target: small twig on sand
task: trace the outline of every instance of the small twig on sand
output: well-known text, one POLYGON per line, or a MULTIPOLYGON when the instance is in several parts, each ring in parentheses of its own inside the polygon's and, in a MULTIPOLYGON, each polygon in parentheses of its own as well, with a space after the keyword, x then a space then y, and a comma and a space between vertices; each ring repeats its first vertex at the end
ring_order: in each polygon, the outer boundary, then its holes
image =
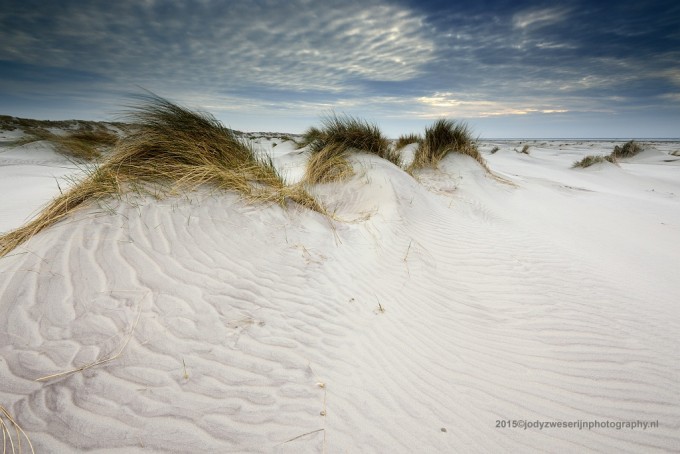
POLYGON ((409 243, 406 253, 403 259, 404 262, 406 262, 409 254, 412 243, 412 239, 409 243))
POLYGON ((385 311, 385 309, 380 302, 380 301, 377 296, 378 295, 375 295, 376 299, 378 302, 378 307, 377 309, 378 313, 384 313, 385 311))
POLYGON ((182 358, 182 359, 184 374, 183 376, 185 380, 187 380, 189 379, 189 375, 186 368, 186 364, 184 358, 182 358))
POLYGON ((325 431, 325 428, 321 428, 310 432, 305 433, 285 441, 279 444, 280 445, 288 443, 296 440, 305 436, 309 435, 323 431, 325 431))

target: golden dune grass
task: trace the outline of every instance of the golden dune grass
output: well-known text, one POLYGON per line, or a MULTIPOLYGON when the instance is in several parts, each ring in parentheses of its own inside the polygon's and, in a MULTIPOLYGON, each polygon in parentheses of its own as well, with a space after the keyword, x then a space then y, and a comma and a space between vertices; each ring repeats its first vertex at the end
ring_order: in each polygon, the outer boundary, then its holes
POLYGON ((350 153, 354 151, 373 153, 401 167, 400 157, 397 151, 392 149, 388 140, 376 125, 355 117, 331 115, 322 119, 322 128, 311 127, 304 134, 302 139, 298 144, 299 148, 307 147, 311 156, 306 171, 304 181, 313 184, 343 179, 353 174, 351 165, 347 159, 350 153))
POLYGON ((0 237, 0 257, 5 255, 37 233, 63 219, 80 207, 105 198, 123 194, 132 190, 143 191, 151 185, 157 195, 171 195, 208 185, 219 189, 236 191, 247 201, 284 204, 290 201, 324 214, 324 208, 300 185, 286 185, 270 160, 257 157, 250 144, 236 137, 234 133, 208 114, 194 112, 154 95, 139 96, 139 104, 131 107, 129 117, 137 126, 134 132, 117 142, 114 153, 80 182, 56 198, 29 223, 0 237))
POLYGON ((460 153, 473 157, 490 174, 490 170, 478 149, 476 141, 472 136, 469 127, 464 123, 457 123, 453 121, 444 119, 440 119, 425 130, 425 135, 423 139, 420 143, 415 153, 413 161, 407 170, 412 171, 420 168, 429 167, 436 167, 440 161, 450 153, 460 153))

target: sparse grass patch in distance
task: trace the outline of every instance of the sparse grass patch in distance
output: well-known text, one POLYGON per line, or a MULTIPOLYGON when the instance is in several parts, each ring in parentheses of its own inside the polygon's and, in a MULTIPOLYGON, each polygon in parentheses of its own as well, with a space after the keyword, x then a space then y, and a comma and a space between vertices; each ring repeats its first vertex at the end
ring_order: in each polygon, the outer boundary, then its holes
POLYGON ((309 150, 313 153, 319 150, 322 146, 323 135, 320 129, 315 127, 309 127, 303 134, 300 140, 295 142, 298 149, 306 147, 309 147, 309 150))
POLYGON ((531 147, 527 144, 525 144, 519 153, 526 154, 530 154, 529 150, 530 148, 531 147))
POLYGON ((415 143, 421 143, 423 139, 419 134, 410 133, 412 134, 402 135, 396 141, 394 146, 395 150, 399 150, 404 147, 410 144, 415 143))
POLYGON ((497 146, 495 146, 490 150, 490 154, 494 154, 500 150, 501 149, 497 146))
POLYGON ((38 141, 44 140, 54 145, 56 151, 72 158, 85 161, 89 161, 101 158, 101 150, 113 147, 116 143, 118 139, 117 135, 102 127, 96 129, 91 127, 68 132, 64 135, 55 134, 42 127, 36 127, 25 129, 26 136, 17 142, 18 146, 38 141))
POLYGON ((598 163, 606 162, 617 163, 614 157, 610 155, 606 156, 587 155, 582 159, 573 163, 572 168, 586 168, 598 163))
POLYGON ((643 151, 643 147, 640 144, 633 140, 627 142, 621 147, 617 145, 614 148, 611 154, 612 158, 626 158, 634 156, 638 154, 643 151))
POLYGON ((0 115, 0 131, 13 131, 17 129, 17 126, 13 124, 14 122, 14 117, 4 115, 0 115))
POLYGON ((324 214, 324 208, 300 185, 286 185, 270 159, 258 159, 249 143, 236 137, 234 133, 209 114, 197 113, 152 94, 138 97, 140 104, 131 107, 130 117, 136 125, 135 130, 116 144, 114 153, 83 180, 56 198, 35 218, 25 225, 0 237, 0 257, 5 255, 32 236, 69 215, 77 208, 88 203, 133 191, 146 191, 160 196, 176 194, 180 191, 189 191, 207 185, 224 190, 233 190, 249 201, 285 204, 288 200, 324 214))
POLYGON ((469 128, 464 122, 456 122, 445 119, 439 119, 432 125, 426 128, 424 138, 417 149, 413 161, 407 170, 412 171, 416 169, 429 166, 436 167, 441 160, 450 153, 461 153, 472 157, 483 166, 485 170, 489 171, 488 167, 478 149, 477 142, 473 137, 469 128))
POLYGON ((340 116, 333 114, 322 119, 321 128, 311 127, 303 134, 301 140, 297 142, 298 148, 307 147, 311 155, 307 165, 304 181, 312 184, 339 180, 352 175, 352 167, 348 160, 348 153, 355 151, 361 151, 371 153, 388 160, 398 166, 401 166, 400 157, 396 150, 391 149, 388 140, 376 125, 351 116, 340 116))

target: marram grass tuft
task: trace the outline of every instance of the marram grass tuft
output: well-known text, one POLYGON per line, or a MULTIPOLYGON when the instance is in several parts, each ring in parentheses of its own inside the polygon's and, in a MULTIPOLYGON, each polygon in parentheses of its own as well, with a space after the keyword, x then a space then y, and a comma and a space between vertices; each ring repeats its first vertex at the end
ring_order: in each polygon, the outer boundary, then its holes
POLYGON ((307 147, 311 155, 308 164, 304 180, 312 184, 339 180, 351 176, 353 172, 352 167, 348 160, 349 153, 358 151, 371 153, 388 160, 396 165, 401 166, 400 154, 390 147, 390 143, 377 126, 364 120, 349 116, 339 116, 334 114, 323 118, 321 128, 311 127, 303 134, 303 138, 298 144, 299 148, 307 147))
POLYGON ((465 123, 457 122, 445 119, 439 119, 432 125, 425 130, 425 135, 423 139, 416 150, 413 161, 407 170, 412 171, 419 168, 430 167, 436 167, 440 161, 450 153, 460 153, 473 157, 488 173, 490 171, 485 161, 479 152, 476 141, 472 136, 470 129, 465 123))
POLYGON ((270 160, 257 157, 249 143, 240 139, 211 115, 195 112, 154 95, 138 96, 139 104, 132 106, 129 116, 135 126, 134 132, 118 141, 113 154, 97 167, 84 179, 56 198, 33 219, 24 226, 0 236, 0 257, 5 255, 37 233, 63 219, 80 207, 105 198, 121 195, 131 190, 142 190, 153 187, 155 195, 172 195, 206 186, 235 191, 248 201, 285 204, 289 201, 324 214, 326 210, 300 185, 286 185, 270 160))

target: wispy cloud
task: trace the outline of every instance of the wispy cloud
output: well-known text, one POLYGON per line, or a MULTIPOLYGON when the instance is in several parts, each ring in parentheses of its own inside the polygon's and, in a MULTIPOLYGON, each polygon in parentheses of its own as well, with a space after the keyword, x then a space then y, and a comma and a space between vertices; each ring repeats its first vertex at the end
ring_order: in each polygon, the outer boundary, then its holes
POLYGON ((552 7, 554 8, 533 9, 517 13, 513 17, 513 24, 515 28, 524 29, 535 29, 566 20, 570 11, 570 9, 562 7, 552 7))
POLYGON ((534 99, 503 101, 479 98, 463 99, 453 93, 434 93, 433 95, 421 97, 417 99, 422 108, 420 116, 424 118, 450 117, 481 118, 498 116, 525 115, 531 113, 542 113, 547 114, 568 112, 570 110, 555 105, 551 105, 548 100, 534 99))
POLYGON ((398 81, 416 77, 432 56, 434 44, 422 32, 422 19, 399 6, 377 2, 329 2, 317 8, 303 0, 282 3, 275 8, 258 7, 245 2, 207 1, 190 5, 185 3, 117 1, 104 8, 93 2, 68 2, 43 5, 51 20, 19 32, 6 16, 0 31, 0 42, 11 43, 0 47, 0 59, 94 71, 116 80, 145 84, 162 80, 168 85, 208 84, 228 88, 260 86, 299 90, 342 90, 350 79, 398 81))

